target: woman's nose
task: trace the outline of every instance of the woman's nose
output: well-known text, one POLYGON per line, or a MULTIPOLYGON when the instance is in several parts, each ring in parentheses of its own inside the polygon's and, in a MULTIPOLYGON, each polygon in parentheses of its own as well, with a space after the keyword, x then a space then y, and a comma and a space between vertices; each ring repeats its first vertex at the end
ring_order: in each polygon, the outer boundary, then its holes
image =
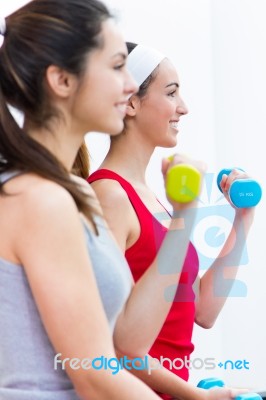
POLYGON ((139 86, 136 81, 135 81, 133 77, 127 69, 126 73, 127 75, 126 77, 125 90, 129 97, 133 94, 138 92, 139 88, 139 86))
POLYGON ((183 114, 181 115, 186 115, 189 111, 185 103, 181 97, 180 100, 177 105, 177 109, 178 113, 183 114))

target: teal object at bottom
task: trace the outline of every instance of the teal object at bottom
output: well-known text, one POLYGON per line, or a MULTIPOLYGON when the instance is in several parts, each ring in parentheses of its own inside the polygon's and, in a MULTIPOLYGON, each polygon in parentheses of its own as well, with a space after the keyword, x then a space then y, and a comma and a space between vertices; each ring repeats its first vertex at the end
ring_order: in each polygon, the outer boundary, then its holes
POLYGON ((224 382, 221 379, 217 378, 207 378, 200 381, 197 386, 200 388, 205 389, 209 389, 215 387, 222 387, 224 386, 224 382))
POLYGON ((235 396, 235 400, 262 400, 262 398, 259 394, 250 392, 249 393, 245 393, 240 395, 236 397, 235 396))
MULTIPOLYGON (((202 380, 198 383, 197 387, 204 389, 209 389, 217 387, 224 387, 224 381, 218 378, 207 378, 202 380)), ((236 400, 262 400, 262 397, 257 393, 249 392, 238 395, 233 399, 236 400)))

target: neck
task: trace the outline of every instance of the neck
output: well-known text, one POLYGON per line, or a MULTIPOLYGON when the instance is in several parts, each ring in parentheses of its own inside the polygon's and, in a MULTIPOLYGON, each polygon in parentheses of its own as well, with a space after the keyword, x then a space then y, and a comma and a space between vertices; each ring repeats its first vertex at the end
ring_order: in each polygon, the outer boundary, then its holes
POLYGON ((110 149, 100 168, 105 168, 113 170, 127 179, 132 182, 136 182, 145 184, 145 175, 147 167, 154 150, 154 146, 147 142, 143 138, 143 134, 141 134, 136 130, 127 131, 112 139, 110 149))
POLYGON ((70 173, 76 157, 78 151, 82 143, 83 139, 83 135, 80 134, 74 135, 72 130, 67 129, 58 125, 56 129, 50 130, 44 128, 38 129, 34 129, 30 128, 26 129, 29 135, 30 136, 49 151, 51 153, 62 163, 70 173))

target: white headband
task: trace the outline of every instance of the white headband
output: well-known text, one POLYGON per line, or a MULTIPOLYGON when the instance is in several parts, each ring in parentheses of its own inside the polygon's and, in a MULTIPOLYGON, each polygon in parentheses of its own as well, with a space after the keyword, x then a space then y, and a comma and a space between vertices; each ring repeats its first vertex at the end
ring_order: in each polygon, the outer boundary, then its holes
POLYGON ((143 45, 138 45, 129 53, 127 61, 127 67, 132 76, 139 86, 144 82, 147 78, 166 56, 154 49, 143 45))
POLYGON ((4 17, 0 17, 0 35, 4 36, 6 31, 6 22, 4 17))

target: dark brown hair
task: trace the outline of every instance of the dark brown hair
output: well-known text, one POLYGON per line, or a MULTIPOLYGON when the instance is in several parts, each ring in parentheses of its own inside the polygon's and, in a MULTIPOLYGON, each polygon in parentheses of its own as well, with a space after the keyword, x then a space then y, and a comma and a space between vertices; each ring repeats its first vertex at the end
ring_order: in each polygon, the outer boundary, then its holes
MULTIPOLYGON (((45 84, 45 74, 49 65, 55 65, 81 78, 89 51, 104 46, 101 34, 102 23, 111 16, 106 7, 99 0, 33 0, 9 16, 6 20, 7 26, 2 47, 0 49, 0 173, 12 170, 30 171, 59 184, 69 191, 76 203, 78 208, 92 221, 92 209, 88 202, 88 198, 82 191, 81 187, 71 179, 67 170, 48 150, 28 135, 24 129, 20 128, 12 116, 6 104, 12 105, 24 113, 26 120, 36 127, 48 127, 51 119, 59 115, 52 105, 45 84)), ((4 188, 0 183, 0 194, 4 194, 4 188)))

